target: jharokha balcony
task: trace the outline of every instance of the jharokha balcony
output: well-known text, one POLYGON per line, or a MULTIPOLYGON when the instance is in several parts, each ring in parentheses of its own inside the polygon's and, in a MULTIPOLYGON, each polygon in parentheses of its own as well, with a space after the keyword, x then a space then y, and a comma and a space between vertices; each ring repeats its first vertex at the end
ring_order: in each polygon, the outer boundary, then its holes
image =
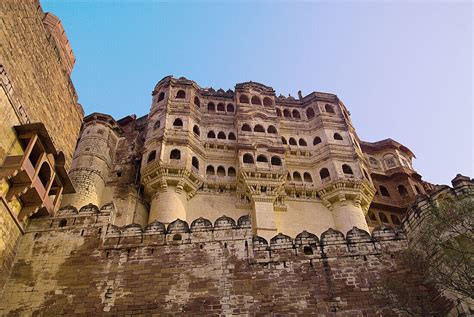
POLYGON ((39 123, 34 123, 14 127, 20 144, 23 150, 23 154, 7 156, 0 168, 0 196, 12 215, 17 221, 22 222, 34 214, 39 215, 53 215, 59 206, 61 195, 75 192, 72 184, 64 168, 65 160, 63 152, 57 152, 43 124, 39 123))

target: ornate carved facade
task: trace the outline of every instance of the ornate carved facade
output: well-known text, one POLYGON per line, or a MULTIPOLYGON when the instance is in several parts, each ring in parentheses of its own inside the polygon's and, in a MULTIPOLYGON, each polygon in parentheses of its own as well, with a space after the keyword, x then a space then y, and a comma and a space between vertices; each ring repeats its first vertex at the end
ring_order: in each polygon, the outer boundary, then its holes
POLYGON ((331 227, 346 233, 355 226, 366 230, 382 223, 397 227, 409 204, 418 193, 423 193, 430 188, 412 168, 413 154, 408 148, 390 139, 373 143, 361 142, 351 122, 348 110, 336 95, 316 92, 298 98, 277 96, 271 87, 252 82, 237 84, 234 91, 203 89, 194 82, 183 78, 164 77, 154 88, 151 108, 148 116, 137 119, 132 116, 116 121, 108 115, 95 113, 85 118, 70 174, 77 190, 77 194, 66 196, 63 205, 70 204, 78 208, 87 203, 99 205, 122 199, 114 186, 126 177, 130 187, 127 194, 135 196, 134 208, 127 210, 135 216, 124 214, 117 220, 122 224, 129 224, 129 218, 143 225, 157 220, 167 224, 177 219, 191 221, 200 216, 213 221, 224 214, 237 218, 249 214, 252 219, 254 234, 269 239, 281 232, 294 236, 303 230, 310 230, 319 234, 331 227))
MULTIPOLYGON (((134 114, 117 120, 107 114, 93 113, 84 118, 70 76, 75 59, 60 20, 50 13, 44 14, 37 0, 28 2, 0 2, 0 32, 7 45, 0 45, 0 229, 0 315, 88 315, 268 315, 395 316, 400 312, 375 293, 387 272, 398 271, 409 293, 423 300, 431 300, 440 293, 423 285, 418 277, 400 260, 400 252, 408 245, 402 219, 410 207, 426 205, 428 193, 438 194, 441 189, 423 181, 412 167, 413 153, 406 147, 390 139, 372 143, 360 141, 346 107, 336 95, 314 92, 297 98, 277 96, 272 88, 255 82, 238 83, 233 90, 205 88, 186 78, 164 77, 153 89, 149 114, 138 119, 134 114)), ((453 182, 453 192, 473 195, 473 180, 459 175, 453 182)), ((404 219, 409 231, 420 219, 412 214, 404 219)), ((445 312, 447 307, 437 301, 432 313, 445 312)))

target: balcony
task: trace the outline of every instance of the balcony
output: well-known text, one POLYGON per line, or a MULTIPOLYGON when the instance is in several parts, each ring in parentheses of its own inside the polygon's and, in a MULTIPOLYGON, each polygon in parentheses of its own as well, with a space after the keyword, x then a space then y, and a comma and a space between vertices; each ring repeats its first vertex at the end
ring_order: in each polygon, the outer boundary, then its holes
POLYGON ((19 201, 21 205, 21 210, 16 216, 21 222, 35 213, 39 215, 53 215, 59 206, 60 197, 62 193, 73 193, 74 189, 70 181, 64 168, 65 159, 63 154, 56 151, 43 124, 37 123, 14 127, 24 151, 23 155, 8 156, 0 168, 0 181, 7 183, 8 190, 4 194, 3 199, 9 202, 15 199, 19 201))

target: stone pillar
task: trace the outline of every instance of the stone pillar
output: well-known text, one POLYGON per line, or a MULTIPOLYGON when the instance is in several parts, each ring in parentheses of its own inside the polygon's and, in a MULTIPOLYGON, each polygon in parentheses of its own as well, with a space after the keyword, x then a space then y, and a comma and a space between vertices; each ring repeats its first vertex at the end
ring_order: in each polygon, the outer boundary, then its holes
POLYGON ((356 227, 363 230, 370 232, 362 208, 356 206, 354 201, 350 200, 344 200, 346 201, 335 202, 332 204, 333 214, 335 225, 337 230, 341 231, 344 235, 355 226, 356 227))
POLYGON ((354 180, 340 179, 330 183, 324 188, 318 192, 325 206, 332 211, 334 222, 337 230, 341 231, 344 235, 354 227, 370 232, 365 216, 376 191, 368 180, 354 180))
POLYGON ((187 200, 185 192, 177 192, 175 186, 170 186, 165 189, 161 190, 156 193, 152 199, 150 209, 150 215, 148 221, 150 223, 157 220, 165 224, 168 224, 177 219, 186 220, 187 200))
POLYGON ((264 238, 269 242, 271 238, 277 235, 277 230, 276 226, 274 209, 273 204, 273 199, 261 199, 255 196, 253 206, 254 204, 253 217, 253 224, 254 234, 264 238))

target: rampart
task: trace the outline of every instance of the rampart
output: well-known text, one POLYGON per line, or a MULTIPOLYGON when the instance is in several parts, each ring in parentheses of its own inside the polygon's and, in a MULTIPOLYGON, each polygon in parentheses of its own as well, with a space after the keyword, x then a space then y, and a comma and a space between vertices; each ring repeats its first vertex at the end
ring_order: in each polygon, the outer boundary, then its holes
MULTIPOLYGON (((376 228, 371 235, 355 227, 345 235, 333 229, 326 230, 320 237, 305 231, 293 238, 280 233, 269 241, 252 235, 250 217, 244 216, 236 220, 223 215, 213 223, 200 217, 190 224, 179 219, 166 226, 156 221, 143 228, 135 224, 119 227, 112 225, 115 209, 111 203, 99 209, 93 205, 86 205, 78 211, 72 207, 62 208, 54 217, 33 219, 21 240, 10 278, 4 289, 0 313, 8 315, 41 313, 47 315, 100 315, 163 314, 167 313, 191 315, 218 314, 260 314, 297 312, 304 314, 371 316, 391 315, 386 303, 372 291, 380 284, 385 270, 392 270, 398 266, 397 253, 407 244, 404 235, 387 227, 376 228)), ((416 279, 404 270, 403 275, 408 288, 416 286, 416 279)))

